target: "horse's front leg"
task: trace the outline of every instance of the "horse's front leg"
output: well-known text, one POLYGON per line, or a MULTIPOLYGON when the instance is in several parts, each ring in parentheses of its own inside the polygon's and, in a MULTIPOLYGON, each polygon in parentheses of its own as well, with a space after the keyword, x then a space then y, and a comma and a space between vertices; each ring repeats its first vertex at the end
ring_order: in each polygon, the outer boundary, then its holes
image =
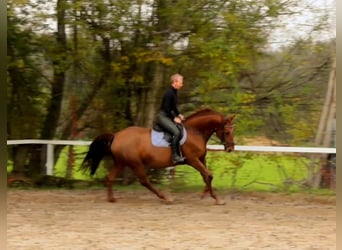
POLYGON ((108 202, 116 202, 116 198, 114 197, 112 187, 114 182, 116 178, 121 172, 123 170, 124 166, 119 164, 114 165, 108 174, 107 177, 107 198, 108 202))
POLYGON ((209 195, 216 200, 215 204, 218 205, 223 205, 226 203, 223 201, 217 196, 212 187, 212 183, 213 177, 212 173, 208 170, 205 164, 199 160, 190 165, 199 171, 206 185, 202 195, 202 199, 207 193, 211 194, 209 195))
MULTIPOLYGON (((210 190, 210 188, 206 182, 204 183, 206 184, 202 194, 201 197, 202 199, 205 198, 206 195, 209 194, 210 190)), ((201 161, 203 165, 204 165, 206 169, 208 169, 206 165, 206 161, 207 160, 203 159, 201 161)), ((202 172, 201 175, 203 179, 204 181, 206 177, 205 176, 202 172)))
MULTIPOLYGON (((209 194, 209 190, 210 190, 209 186, 206 184, 202 194, 201 197, 202 199, 206 197, 207 194, 209 194)), ((204 178, 206 177, 202 175, 203 180, 204 178)))

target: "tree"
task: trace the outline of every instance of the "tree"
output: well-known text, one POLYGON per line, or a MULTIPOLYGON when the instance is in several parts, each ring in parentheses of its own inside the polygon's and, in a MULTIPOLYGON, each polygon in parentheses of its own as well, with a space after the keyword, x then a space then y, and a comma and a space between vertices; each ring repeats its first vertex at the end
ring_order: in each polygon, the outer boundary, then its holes
MULTIPOLYGON (((315 138, 315 144, 318 146, 330 147, 333 140, 333 130, 334 122, 336 122, 336 46, 334 42, 332 46, 332 62, 331 67, 325 99, 320 118, 318 129, 315 138)), ((309 180, 314 188, 319 188, 321 183, 322 175, 322 169, 326 163, 328 156, 324 155, 320 157, 320 162, 323 162, 323 166, 316 171, 314 166, 311 166, 311 180, 309 177, 309 180)), ((313 162, 316 157, 312 157, 313 162)))
MULTIPOLYGON (((295 124, 291 114, 296 114, 296 119, 303 117, 302 108, 304 104, 310 107, 310 115, 316 112, 310 99, 302 97, 306 93, 320 93, 319 83, 325 75, 327 61, 324 46, 304 40, 292 46, 283 48, 277 52, 266 51, 269 34, 281 16, 288 13, 289 7, 297 1, 247 1, 189 0, 79 1, 57 0, 47 5, 53 9, 52 15, 42 6, 43 2, 35 1, 19 2, 12 0, 9 5, 9 60, 12 66, 8 68, 11 96, 8 115, 15 119, 18 107, 33 111, 33 120, 25 109, 23 119, 32 119, 26 131, 32 131, 36 138, 52 139, 85 138, 91 139, 103 131, 116 131, 131 124, 150 127, 159 104, 161 92, 169 83, 169 76, 177 71, 185 76, 185 85, 181 92, 182 108, 186 114, 206 105, 226 113, 235 112, 241 114, 237 120, 240 134, 259 133, 265 127, 274 134, 285 130, 283 140, 291 140, 299 137, 294 134, 301 130, 310 131, 300 139, 305 142, 310 137, 312 120, 304 118, 295 124), (45 19, 52 17, 56 24, 55 32, 46 29, 45 19), (33 94, 21 94, 18 87, 23 83, 33 94), (28 96, 34 96, 35 104, 26 100, 28 96), (20 65, 24 61, 26 66, 24 71, 20 65), (314 57, 306 56, 315 50, 314 57), (22 8, 15 8, 19 3, 22 8), (304 66, 309 64, 309 70, 304 66)), ((32 169, 41 170, 43 166, 37 166, 44 151, 40 149, 35 153, 24 152, 22 162, 31 162, 32 169)), ((16 134, 21 128, 22 120, 9 119, 11 138, 24 138, 25 134, 16 134)), ((61 149, 57 148, 56 157, 61 149)))
MULTIPOLYGON (((9 1, 7 18, 8 24, 8 48, 7 52, 8 56, 8 63, 7 72, 8 80, 7 129, 8 139, 27 138, 39 138, 42 127, 43 118, 46 113, 45 107, 49 97, 49 79, 44 73, 43 62, 44 64, 44 56, 38 41, 38 37, 29 25, 28 19, 16 17, 14 10, 14 6, 9 1)), ((30 150, 27 145, 21 145, 13 148, 13 154, 9 154, 10 158, 13 158, 14 166, 14 172, 23 175, 27 170, 27 156, 30 150)))
POLYGON ((300 144, 312 144, 318 118, 319 104, 323 102, 322 94, 326 88, 324 84, 328 76, 328 72, 331 59, 328 43, 318 43, 307 40, 306 41, 300 40, 295 44, 279 51, 270 54, 266 57, 260 59, 254 71, 259 73, 252 77, 246 79, 243 86, 248 90, 253 91, 255 98, 250 104, 256 108, 256 115, 262 116, 266 135, 277 140, 281 140, 285 143, 300 144))

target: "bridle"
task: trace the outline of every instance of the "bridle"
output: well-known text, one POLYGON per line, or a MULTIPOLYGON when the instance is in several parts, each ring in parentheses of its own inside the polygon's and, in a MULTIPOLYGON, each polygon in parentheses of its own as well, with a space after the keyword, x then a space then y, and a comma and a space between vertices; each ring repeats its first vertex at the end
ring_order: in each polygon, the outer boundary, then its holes
POLYGON ((224 137, 225 129, 228 128, 234 128, 234 125, 224 125, 223 123, 222 130, 223 132, 221 138, 220 138, 222 145, 224 145, 225 150, 227 147, 231 147, 235 146, 235 142, 233 142, 235 141, 226 143, 224 137))

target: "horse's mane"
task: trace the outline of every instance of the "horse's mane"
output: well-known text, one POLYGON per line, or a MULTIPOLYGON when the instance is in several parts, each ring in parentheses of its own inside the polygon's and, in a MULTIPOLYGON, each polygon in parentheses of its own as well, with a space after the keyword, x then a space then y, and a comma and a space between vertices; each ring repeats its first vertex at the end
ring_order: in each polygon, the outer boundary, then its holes
POLYGON ((219 114, 219 113, 209 108, 206 108, 202 109, 186 117, 187 120, 192 118, 195 117, 211 114, 219 114))

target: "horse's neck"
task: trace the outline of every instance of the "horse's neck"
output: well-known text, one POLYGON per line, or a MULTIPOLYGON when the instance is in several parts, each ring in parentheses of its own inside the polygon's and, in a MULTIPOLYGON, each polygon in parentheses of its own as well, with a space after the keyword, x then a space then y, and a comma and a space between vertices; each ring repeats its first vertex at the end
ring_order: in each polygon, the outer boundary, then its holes
POLYGON ((213 133, 214 133, 221 123, 222 122, 220 117, 216 115, 210 115, 206 116, 202 116, 197 118, 193 118, 185 121, 185 125, 197 130, 198 131, 204 136, 206 140, 210 140, 209 139, 213 133))

